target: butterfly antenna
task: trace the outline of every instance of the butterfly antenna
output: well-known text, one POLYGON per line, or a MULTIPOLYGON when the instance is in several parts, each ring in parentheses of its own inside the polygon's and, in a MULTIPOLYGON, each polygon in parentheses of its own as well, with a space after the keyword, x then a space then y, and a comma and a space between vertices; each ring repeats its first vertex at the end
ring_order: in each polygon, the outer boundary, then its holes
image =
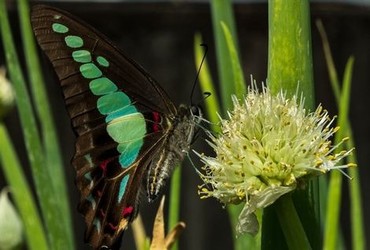
MULTIPOLYGON (((204 50, 205 48, 204 54, 199 67, 197 73, 192 87, 190 99, 191 99, 191 105, 193 105, 193 97, 195 89, 195 87, 197 84, 197 83, 200 73, 202 67, 208 51, 208 46, 205 44, 200 44, 200 46, 204 47, 204 50)), ((207 93, 208 97, 210 94, 211 93, 207 93)))

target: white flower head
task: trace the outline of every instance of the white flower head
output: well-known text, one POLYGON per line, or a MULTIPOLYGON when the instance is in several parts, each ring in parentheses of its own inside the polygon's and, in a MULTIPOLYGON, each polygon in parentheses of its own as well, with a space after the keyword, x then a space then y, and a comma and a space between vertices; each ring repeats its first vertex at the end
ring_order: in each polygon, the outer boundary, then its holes
POLYGON ((220 119, 221 127, 221 133, 216 136, 209 134, 210 139, 209 143, 216 153, 215 157, 198 154, 205 165, 203 168, 204 172, 200 174, 204 184, 199 187, 199 192, 202 198, 214 197, 224 204, 245 202, 245 206, 240 215, 237 233, 258 233, 258 223, 254 214, 256 209, 265 208, 281 196, 295 189, 299 183, 304 183, 304 179, 336 169, 345 168, 354 164, 339 165, 341 160, 350 154, 351 150, 334 154, 333 151, 338 145, 333 146, 331 140, 338 128, 332 128, 333 119, 329 118, 327 111, 320 106, 313 112, 309 113, 305 110, 303 97, 299 99, 296 95, 289 99, 283 92, 273 96, 267 87, 260 93, 256 87, 252 87, 242 103, 233 95, 234 110, 228 113, 229 119, 220 119))

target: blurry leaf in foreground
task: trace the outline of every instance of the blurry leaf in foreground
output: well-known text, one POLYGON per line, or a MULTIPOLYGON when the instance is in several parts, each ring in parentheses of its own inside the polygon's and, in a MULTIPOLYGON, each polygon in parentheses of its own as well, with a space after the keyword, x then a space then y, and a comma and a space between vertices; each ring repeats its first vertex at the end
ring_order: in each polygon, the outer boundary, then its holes
POLYGON ((3 189, 0 194, 0 249, 5 250, 12 249, 21 244, 23 240, 23 228, 21 220, 16 210, 10 200, 8 196, 8 191, 5 189, 3 189))
POLYGON ((15 98, 15 94, 10 82, 8 80, 5 75, 6 75, 6 72, 4 67, 0 67, 0 119, 9 111, 10 111, 13 106, 14 106, 15 98))

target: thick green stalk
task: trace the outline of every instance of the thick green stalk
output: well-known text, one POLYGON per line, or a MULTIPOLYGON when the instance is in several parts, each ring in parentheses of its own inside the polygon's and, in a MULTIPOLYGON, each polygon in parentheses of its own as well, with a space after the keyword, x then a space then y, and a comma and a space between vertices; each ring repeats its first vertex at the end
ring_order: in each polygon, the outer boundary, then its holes
MULTIPOLYGON (((269 35, 268 68, 268 85, 271 91, 276 94, 280 91, 286 92, 288 97, 301 92, 305 98, 305 105, 308 110, 314 110, 314 93, 311 42, 309 0, 295 1, 269 0, 269 35)), ((296 192, 293 198, 296 208, 305 229, 301 233, 305 232, 313 249, 317 249, 320 245, 319 208, 317 179, 310 182, 305 192, 296 192)), ((262 249, 274 249, 281 239, 282 233, 273 224, 275 215, 274 206, 265 210, 263 224, 263 234, 262 239, 268 239, 271 244, 263 243, 262 249)), ((285 236, 290 235, 285 232, 286 228, 282 227, 285 236)), ((294 239, 286 239, 288 247, 290 241, 294 239)), ((280 214, 278 213, 281 222, 280 214)))
POLYGON ((303 249, 307 250, 312 249, 304 231, 304 229, 300 221, 292 200, 291 194, 287 194, 279 199, 276 204, 276 209, 278 216, 279 221, 282 228, 284 228, 283 232, 286 239, 287 244, 290 250, 301 250, 303 249))
POLYGON ((26 61, 31 85, 31 90, 35 104, 36 112, 38 116, 41 127, 46 162, 45 166, 49 173, 49 175, 54 177, 49 179, 52 185, 54 186, 53 191, 58 194, 57 205, 60 209, 61 214, 64 218, 58 223, 63 224, 66 246, 69 249, 73 249, 73 232, 69 202, 67 192, 65 176, 62 161, 61 152, 59 146, 55 127, 46 91, 44 82, 41 71, 40 63, 38 59, 32 28, 30 24, 30 12, 27 0, 19 0, 18 3, 21 28, 26 61))
POLYGON ((35 203, 32 196, 31 189, 27 182, 22 168, 20 164, 15 151, 4 124, 0 121, 0 165, 1 165, 6 179, 18 210, 21 216, 27 243, 27 247, 31 250, 47 250, 48 246, 45 232, 35 203))
POLYGON ((305 99, 305 103, 306 107, 312 110, 314 107, 314 95, 313 76, 311 42, 309 0, 296 1, 274 0, 269 0, 269 24, 268 79, 268 84, 273 94, 282 90, 287 92, 288 96, 294 95, 299 87, 299 93, 303 92, 305 99))

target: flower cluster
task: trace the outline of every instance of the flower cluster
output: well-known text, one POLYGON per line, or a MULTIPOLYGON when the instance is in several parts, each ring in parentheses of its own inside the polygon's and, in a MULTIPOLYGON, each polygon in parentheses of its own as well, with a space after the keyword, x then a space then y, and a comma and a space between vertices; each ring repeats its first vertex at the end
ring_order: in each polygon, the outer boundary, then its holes
POLYGON ((303 98, 295 96, 289 99, 281 92, 277 95, 272 95, 266 87, 260 92, 253 86, 242 103, 233 96, 234 110, 228 113, 229 119, 221 119, 221 133, 216 136, 211 134, 209 143, 216 153, 215 157, 199 155, 205 165, 201 177, 204 182, 199 188, 199 192, 202 198, 214 197, 224 204, 245 202, 245 206, 240 215, 237 227, 238 233, 258 233, 258 223, 254 214, 256 209, 266 207, 284 194, 293 190, 308 177, 316 176, 334 169, 340 169, 353 165, 351 164, 340 165, 341 160, 352 151, 344 151, 335 154, 334 151, 345 139, 337 145, 333 146, 331 140, 338 127, 332 127, 333 119, 329 118, 327 111, 320 106, 315 111, 310 113, 305 110, 303 98))

